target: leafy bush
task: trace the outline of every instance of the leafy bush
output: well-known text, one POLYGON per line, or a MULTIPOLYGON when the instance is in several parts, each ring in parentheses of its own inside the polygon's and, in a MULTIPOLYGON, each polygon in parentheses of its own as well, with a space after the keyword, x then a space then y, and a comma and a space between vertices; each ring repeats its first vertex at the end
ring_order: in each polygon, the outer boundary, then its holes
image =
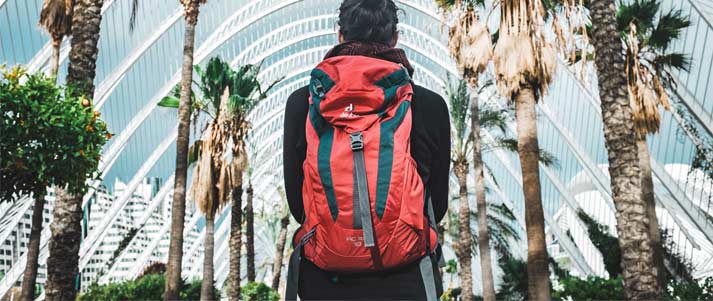
POLYGON ((586 225, 589 238, 594 245, 602 254, 607 254, 603 257, 605 268, 611 278, 617 277, 622 274, 621 261, 621 251, 619 245, 618 239, 609 233, 608 226, 599 223, 586 213, 581 210, 577 213, 580 220, 586 225))
POLYGON ((621 277, 611 279, 607 279, 594 276, 590 276, 585 279, 581 279, 576 277, 567 277, 559 280, 562 287, 562 289, 553 292, 553 299, 589 300, 621 300, 625 299, 623 286, 621 277))
MULTIPOLYGON (((82 301, 94 301, 98 300, 107 301, 135 301, 162 300, 165 287, 165 275, 161 273, 148 273, 137 279, 116 283, 112 283, 104 285, 92 284, 85 294, 78 296, 77 300, 82 301)), ((200 299, 201 284, 201 280, 197 280, 187 283, 182 281, 180 295, 181 300, 191 301, 200 299)), ((216 299, 220 299, 220 291, 214 287, 214 291, 216 299)), ((258 301, 264 299, 254 299, 258 301)))
POLYGON ((270 287, 263 283, 259 282, 250 282, 241 288, 241 294, 242 300, 249 301, 276 301, 280 299, 280 297, 278 293, 270 287))
POLYGON ((680 282, 670 281, 663 296, 665 300, 674 300, 678 301, 689 300, 713 300, 713 277, 708 277, 699 282, 695 281, 687 282, 680 282))
POLYGON ((97 170, 102 147, 111 136, 105 123, 99 118, 101 113, 94 111, 90 101, 82 96, 70 97, 72 89, 59 87, 55 84, 54 79, 46 77, 41 73, 28 76, 20 66, 8 70, 0 65, 0 72, 4 73, 0 79, 0 132, 3 136, 0 140, 0 201, 14 200, 17 196, 43 192, 49 185, 66 186, 70 193, 82 194, 87 190, 86 180, 98 177, 97 170))

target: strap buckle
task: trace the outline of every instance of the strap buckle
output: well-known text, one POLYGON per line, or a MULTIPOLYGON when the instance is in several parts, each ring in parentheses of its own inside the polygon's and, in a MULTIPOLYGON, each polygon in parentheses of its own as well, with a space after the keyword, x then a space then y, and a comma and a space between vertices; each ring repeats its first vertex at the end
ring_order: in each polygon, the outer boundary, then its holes
POLYGON ((351 149, 354 151, 363 150, 364 146, 364 144, 363 137, 361 132, 357 132, 350 134, 350 141, 351 149))

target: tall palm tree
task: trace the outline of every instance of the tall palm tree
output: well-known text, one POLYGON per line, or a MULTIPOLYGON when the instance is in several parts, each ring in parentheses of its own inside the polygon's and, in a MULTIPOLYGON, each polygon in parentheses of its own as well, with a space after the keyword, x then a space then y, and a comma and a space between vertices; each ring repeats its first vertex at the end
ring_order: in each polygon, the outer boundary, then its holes
POLYGON ((290 221, 290 214, 285 193, 283 187, 278 185, 277 189, 280 196, 282 206, 282 210, 280 221, 280 228, 276 245, 276 253, 275 260, 273 263, 273 277, 272 281, 271 286, 274 290, 278 290, 281 277, 281 273, 283 264, 283 259, 287 238, 287 229, 289 225, 290 221))
POLYGON ((200 4, 206 0, 179 0, 184 8, 185 27, 180 99, 179 112, 179 121, 176 145, 177 151, 173 201, 171 212, 171 229, 164 300, 169 301, 178 300, 181 286, 181 279, 183 248, 183 240, 185 217, 185 202, 188 160, 188 151, 190 136, 191 92, 191 86, 193 74, 193 57, 195 38, 195 29, 198 19, 200 4))
MULTIPOLYGON (((233 143, 232 150, 233 160, 239 162, 233 169, 233 176, 237 179, 241 179, 233 189, 242 192, 242 174, 246 171, 247 163, 246 140, 251 126, 247 117, 258 102, 266 98, 268 93, 282 78, 276 80, 264 89, 257 77, 262 66, 249 64, 238 67, 231 76, 230 93, 230 102, 233 114, 233 121, 235 125, 235 130, 231 136, 233 143)), ((228 280, 228 296, 230 300, 240 300, 240 260, 242 207, 240 196, 235 194, 232 199, 231 212, 230 265, 228 280)), ((252 202, 252 188, 250 184, 248 199, 252 202)))
POLYGON ((527 267, 529 300, 549 300, 551 296, 546 245, 544 214, 542 204, 538 161, 540 157, 538 143, 535 105, 546 91, 556 69, 555 52, 554 47, 545 40, 543 31, 545 10, 542 0, 504 0, 499 2, 501 15, 497 44, 494 51, 495 78, 499 92, 510 101, 515 103, 518 141, 518 149, 521 166, 525 204, 526 226, 528 245, 528 263, 527 267))
MULTIPOLYGON (((488 29, 481 21, 475 5, 483 6, 483 1, 481 0, 476 3, 456 1, 452 3, 445 1, 439 3, 444 10, 454 9, 458 18, 449 31, 449 49, 464 77, 472 88, 476 89, 478 85, 478 77, 484 71, 492 57, 492 42, 488 29)), ((480 218, 478 224, 478 245, 481 265, 483 296, 483 300, 490 301, 495 301, 495 291, 491 260, 488 226, 486 220, 487 212, 483 166, 480 135, 479 104, 478 94, 474 93, 470 101, 471 119, 471 134, 473 141, 473 163, 475 182, 477 213, 480 218)))
POLYGON ((69 34, 71 29, 73 4, 74 0, 44 0, 40 15, 39 26, 46 30, 50 36, 53 49, 53 53, 50 70, 50 74, 56 78, 58 72, 60 56, 60 50, 63 38, 69 34))
POLYGON ((616 212, 620 247, 622 255, 623 283, 627 299, 658 299, 661 289, 658 284, 657 271, 653 261, 653 250, 651 246, 650 222, 645 201, 641 199, 642 191, 637 142, 631 107, 627 89, 627 71, 623 45, 617 30, 616 7, 614 0, 600 0, 591 2, 590 10, 592 25, 592 40, 595 50, 595 64, 597 69, 605 140, 609 158, 609 169, 612 191, 616 212))
POLYGON ((40 191, 38 191, 33 194, 34 200, 30 235, 27 247, 27 260, 23 276, 20 300, 25 301, 30 301, 35 299, 36 281, 38 266, 39 253, 43 219, 43 213, 45 202, 45 188, 40 191))
MULTIPOLYGON (((252 185, 251 179, 248 179, 248 186, 246 192, 246 238, 246 245, 247 267, 247 278, 248 282, 255 282, 255 255, 254 234, 254 216, 253 195, 254 191, 252 185)), ((250 177, 250 171, 247 176, 250 177)))
POLYGON ((647 135, 657 133, 660 127, 661 119, 658 107, 662 106, 665 110, 670 110, 668 95, 663 85, 673 83, 673 79, 667 70, 674 69, 688 70, 691 61, 684 54, 669 50, 670 43, 679 38, 681 30, 691 25, 689 19, 679 10, 672 10, 657 17, 661 4, 655 0, 636 0, 633 2, 620 4, 617 13, 617 28, 626 43, 626 67, 629 95, 637 138, 638 153, 641 176, 642 198, 645 202, 647 214, 650 222, 649 227, 654 264, 658 269, 658 280, 661 287, 666 285, 662 238, 655 209, 656 205, 652 173, 647 141, 647 135))
MULTIPOLYGON (((60 187, 56 187, 56 199, 53 211, 53 222, 50 226, 51 236, 49 243, 49 255, 47 262, 46 300, 74 300, 76 296, 76 282, 78 271, 78 263, 81 238, 81 221, 83 216, 82 203, 82 195, 75 195, 69 194, 60 187)), ((97 55, 99 50, 97 46, 100 34, 100 27, 102 18, 101 11, 103 0, 75 0, 72 13, 72 37, 67 80, 67 84, 73 87, 73 94, 91 99, 93 97, 97 55)))
POLYGON ((461 300, 474 300, 472 284, 472 271, 471 267, 472 253, 472 237, 470 225, 470 217, 471 213, 468 199, 467 178, 469 169, 468 154, 471 150, 472 139, 467 133, 468 94, 466 82, 461 80, 454 83, 449 79, 446 91, 451 110, 450 111, 451 118, 455 133, 455 146, 452 153, 453 168, 459 184, 459 201, 458 220, 459 236, 458 243, 455 243, 454 248, 459 265, 459 276, 461 291, 461 300))

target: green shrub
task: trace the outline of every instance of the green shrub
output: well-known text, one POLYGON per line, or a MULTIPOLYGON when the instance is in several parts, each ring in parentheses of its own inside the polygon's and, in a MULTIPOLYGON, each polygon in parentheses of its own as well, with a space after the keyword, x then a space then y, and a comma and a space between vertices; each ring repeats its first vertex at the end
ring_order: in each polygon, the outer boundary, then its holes
MULTIPOLYGON (((95 283, 90 286, 86 293, 80 295, 76 300, 83 301, 143 301, 162 300, 165 287, 165 274, 147 274, 137 279, 116 283, 112 283, 104 285, 99 285, 95 283)), ((201 284, 201 280, 197 280, 187 283, 182 281, 180 295, 181 300, 191 301, 200 299, 201 284)), ((221 298, 220 291, 214 287, 215 296, 218 301, 221 298)))
POLYGON ((691 300, 713 300, 713 277, 708 277, 700 281, 682 282, 670 281, 665 291, 664 298, 666 300, 686 301, 691 300))
POLYGON ((241 299, 247 301, 276 301, 280 299, 280 297, 278 293, 270 287, 263 283, 259 282, 250 282, 241 288, 241 299))
POLYGON ((562 289, 553 292, 553 299, 589 300, 624 300, 624 291, 621 277, 607 279, 594 276, 590 276, 585 279, 581 279, 576 277, 568 277, 559 279, 562 289))
POLYGON ((54 185, 67 188, 70 193, 82 194, 87 190, 86 180, 98 178, 97 170, 102 147, 111 136, 106 125, 100 118, 100 113, 94 111, 90 101, 82 96, 70 97, 72 89, 57 86, 52 78, 48 78, 41 73, 28 76, 20 66, 8 70, 0 65, 0 113, 0 132, 3 136, 0 140, 0 202, 12 200, 18 196, 34 193, 43 193, 48 186, 54 185))

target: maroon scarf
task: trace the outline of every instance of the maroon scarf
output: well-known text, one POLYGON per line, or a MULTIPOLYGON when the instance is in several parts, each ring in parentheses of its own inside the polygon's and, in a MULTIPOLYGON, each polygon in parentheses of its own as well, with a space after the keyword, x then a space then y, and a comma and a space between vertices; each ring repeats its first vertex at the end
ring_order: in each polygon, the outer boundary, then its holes
POLYGON ((337 45, 328 52, 324 58, 325 59, 337 56, 360 55, 384 60, 402 64, 408 71, 411 77, 413 76, 414 70, 406 56, 406 55, 403 49, 393 47, 380 43, 353 41, 348 41, 337 45))

